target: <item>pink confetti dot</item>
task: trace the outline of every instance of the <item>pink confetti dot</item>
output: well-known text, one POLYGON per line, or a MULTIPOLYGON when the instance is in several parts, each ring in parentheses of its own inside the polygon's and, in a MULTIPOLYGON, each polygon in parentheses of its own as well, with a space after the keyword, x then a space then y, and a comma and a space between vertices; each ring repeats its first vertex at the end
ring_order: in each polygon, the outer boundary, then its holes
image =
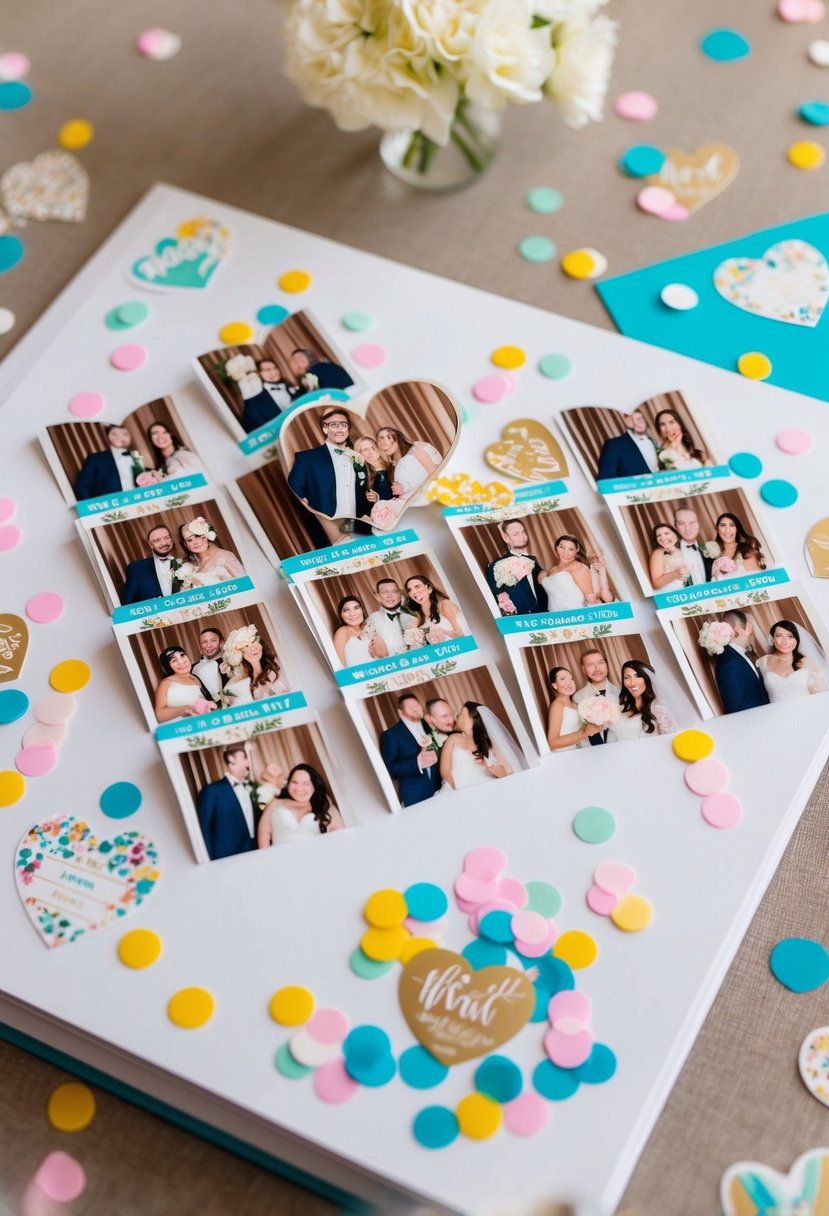
POLYGON ((483 881, 489 881, 499 878, 507 868, 507 859, 503 852, 493 847, 481 847, 472 851, 465 856, 463 868, 465 873, 473 876, 483 881))
POLYGON ((86 1177, 84 1169, 74 1157, 62 1151, 53 1151, 44 1158, 33 1179, 38 1188, 51 1200, 58 1203, 68 1203, 78 1198, 84 1191, 86 1184, 86 1177))
POLYGON ((68 410, 73 416, 81 418, 93 417, 102 412, 105 405, 105 400, 102 394, 95 391, 83 391, 73 396, 69 401, 68 410))
POLYGON ((22 532, 16 525, 8 524, 0 527, 0 551, 6 551, 15 548, 20 542, 22 538, 22 532))
POLYGON ((0 524, 13 517, 17 509, 17 505, 14 499, 6 497, 0 497, 0 524))
POLYGON ((174 33, 162 27, 153 27, 142 32, 136 39, 136 49, 143 55, 150 59, 157 61, 164 61, 176 55, 181 47, 181 37, 174 33))
POLYGON ((532 1136, 544 1128, 550 1117, 550 1104, 535 1092, 528 1090, 502 1107, 504 1125, 511 1134, 519 1136, 532 1136))
POLYGON ((50 693, 39 699, 34 708, 34 713, 39 724, 52 725, 65 723, 75 713, 77 706, 76 700, 72 694, 50 693))
POLYGON ((351 1099, 356 1094, 360 1087, 346 1071, 343 1058, 339 1057, 315 1069, 313 1077, 313 1087, 317 1097, 326 1102, 334 1104, 341 1104, 351 1099))
POLYGON ((387 352, 384 347, 377 344, 369 343, 358 345, 352 352, 352 357, 354 361, 358 366, 366 368, 372 368, 380 366, 387 360, 387 352))
POLYGON ((473 909, 482 903, 497 897, 498 891, 498 884, 496 880, 484 881, 468 873, 464 872, 457 877, 454 884, 454 891, 457 897, 465 902, 473 905, 473 909))
POLYGON ((46 724, 37 722, 28 728, 22 737, 22 745, 24 749, 33 746, 54 746, 62 741, 66 733, 66 727, 65 723, 46 724))
POLYGON ((32 778, 42 776, 53 770, 57 763, 58 754, 57 749, 53 743, 25 746, 17 755, 15 759, 15 766, 23 775, 32 778))
POLYGON ((53 622, 62 615, 64 608, 64 600, 58 593, 48 592, 41 592, 30 598, 25 605, 25 613, 33 622, 46 624, 53 622))
MULTIPOLYGON (((408 916, 403 923, 404 927, 413 935, 411 936, 434 938, 442 933, 447 927, 447 917, 431 922, 420 921, 408 916)), ((475 908, 467 910, 471 912, 475 908)), ((465 908, 460 911, 467 911, 465 908)))
POLYGON ((636 199, 637 204, 644 212, 660 216, 676 204, 676 199, 672 192, 664 187, 654 186, 646 186, 638 193, 636 199))
POLYGON ((142 344, 134 343, 128 343, 117 348, 111 352, 110 359, 112 366, 121 371, 131 371, 140 368, 145 362, 148 356, 148 351, 142 344))
POLYGON ((511 928, 515 938, 519 939, 522 943, 537 944, 546 940, 549 935, 550 921, 538 913, 530 911, 519 911, 511 918, 511 928))
POLYGON ((507 390, 503 380, 498 376, 484 376, 482 380, 477 380, 472 386, 472 395, 476 401, 482 401, 487 405, 494 405, 505 397, 507 390))
POLYGON ((629 91, 619 95, 614 104, 614 110, 617 116, 633 121, 648 121, 656 115, 658 108, 657 100, 651 95, 642 91, 629 91))
POLYGON ((347 1035, 349 1028, 348 1020, 342 1012, 334 1008, 323 1008, 316 1009, 306 1024, 307 1033, 315 1042, 328 1045, 341 1043, 347 1035))
POLYGON ((710 826, 721 829, 727 829, 732 828, 738 824, 742 817, 742 804, 736 796, 727 792, 721 792, 704 797, 701 807, 702 817, 710 826))
POLYGON ((814 436, 808 431, 797 428, 789 428, 779 433, 775 438, 776 444, 780 450, 788 454, 796 455, 805 454, 812 449, 814 442, 814 436))
POLYGON ((568 990, 555 994, 549 1001, 547 1011, 549 1021, 553 1027, 559 1027, 559 1022, 565 1019, 575 1024, 575 1029, 581 1029, 589 1024, 592 1010, 590 999, 582 992, 575 990, 568 990))
POLYGON ((516 949, 522 954, 531 958, 538 958, 548 953, 554 944, 558 935, 558 931, 554 922, 548 922, 549 928, 546 937, 539 942, 532 943, 523 941, 517 938, 515 941, 516 949))
POLYGON ((544 1037, 544 1046, 551 1061, 561 1068, 574 1068, 584 1063, 588 1058, 592 1049, 593 1041, 593 1036, 587 1029, 583 1029, 574 1034, 566 1034, 555 1028, 551 1028, 544 1037))
POLYGON ((594 873, 594 882, 602 889, 620 898, 635 884, 637 875, 634 868, 623 863, 609 862, 598 866, 594 873))
POLYGON ((779 0, 777 12, 784 21, 791 23, 816 23, 822 20, 825 14, 825 6, 822 0, 779 0))
POLYGON ((679 222, 689 219, 690 211, 680 203, 676 202, 659 214, 659 218, 670 221, 679 222))
POLYGON ((497 898, 505 900, 512 904, 517 908, 523 908, 528 900, 528 894, 525 886, 520 880, 510 877, 500 879, 497 885, 497 898))
POLYGON ((597 914, 603 916, 609 916, 618 902, 618 898, 614 895, 605 891, 600 887, 594 884, 587 893, 586 900, 588 907, 597 914))
POLYGON ((0 81, 6 82, 20 80, 27 76, 30 70, 30 59, 21 52, 10 51, 0 55, 0 81))
POLYGON ((505 391, 507 395, 512 395, 518 388, 518 378, 510 372, 500 372, 496 374, 495 378, 500 379, 504 385, 505 391))
POLYGON ((719 760, 714 757, 707 757, 691 764, 686 769, 684 775, 685 783, 693 793, 704 796, 720 793, 727 785, 729 778, 729 772, 726 766, 719 760))

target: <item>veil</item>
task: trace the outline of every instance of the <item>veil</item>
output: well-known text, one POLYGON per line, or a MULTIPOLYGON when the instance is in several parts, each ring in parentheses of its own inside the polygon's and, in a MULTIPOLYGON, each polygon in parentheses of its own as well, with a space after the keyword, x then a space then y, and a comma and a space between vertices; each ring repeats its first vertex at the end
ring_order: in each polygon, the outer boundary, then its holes
POLYGON ((512 735, 495 714, 487 707, 479 704, 478 711, 492 743, 502 755, 514 773, 529 768, 528 762, 521 751, 512 735))

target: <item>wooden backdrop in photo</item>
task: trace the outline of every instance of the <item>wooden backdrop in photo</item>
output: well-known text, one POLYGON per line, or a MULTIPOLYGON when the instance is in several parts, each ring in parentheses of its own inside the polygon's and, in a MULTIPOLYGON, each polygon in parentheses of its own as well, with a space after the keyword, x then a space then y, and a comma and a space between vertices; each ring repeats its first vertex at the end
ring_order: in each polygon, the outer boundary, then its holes
MULTIPOLYGON (((319 359, 342 365, 342 357, 329 342, 308 313, 301 311, 292 315, 268 333, 262 343, 223 347, 199 356, 198 361, 222 399, 230 408, 234 416, 241 424, 244 402, 236 383, 221 374, 226 361, 238 354, 248 355, 255 360, 272 359, 279 369, 281 377, 291 386, 298 382, 290 370, 288 361, 293 351, 299 348, 313 351, 319 359)), ((346 370, 353 380, 357 377, 347 365, 346 370)))
MULTIPOLYGON (((564 534, 577 536, 588 555, 601 554, 608 560, 608 551, 591 528, 579 508, 565 508, 521 517, 529 540, 528 552, 534 555, 544 569, 549 569, 556 563, 555 541, 564 534)), ((485 578, 488 563, 504 555, 507 547, 500 530, 502 523, 487 523, 467 526, 462 531, 462 537, 485 578)), ((609 586, 615 600, 621 599, 620 587, 609 565, 607 569, 609 586)))
POLYGON ((778 559, 769 542, 762 532, 756 517, 742 490, 736 488, 713 493, 621 507, 620 512, 634 551, 649 581, 649 557, 654 548, 653 527, 664 523, 674 527, 674 515, 677 510, 688 509, 695 511, 700 523, 698 543, 714 540, 716 534, 716 521, 720 514, 727 512, 736 515, 747 533, 757 538, 767 569, 778 565, 778 559))
POLYGON ((251 605, 245 608, 234 609, 185 621, 177 625, 166 626, 133 634, 128 639, 131 650, 140 670, 142 679, 148 695, 152 701, 158 685, 164 677, 157 658, 168 646, 179 645, 189 656, 193 664, 198 662, 201 654, 200 635, 203 629, 217 629, 226 640, 233 630, 253 623, 265 647, 276 655, 281 667, 282 657, 278 652, 274 632, 258 605, 251 605))
MULTIPOLYGON (((715 680, 716 656, 709 656, 698 644, 699 633, 705 623, 722 619, 723 613, 719 612, 673 620, 670 625, 674 630, 695 677, 713 711, 718 715, 723 715, 723 704, 715 680)), ((787 619, 811 633, 818 640, 821 632, 810 619, 799 600, 794 597, 762 603, 752 604, 741 610, 755 619, 753 650, 756 657, 769 653, 772 648, 768 643, 767 636, 772 625, 782 619, 787 619)))
POLYGON ((341 623, 337 614, 337 605, 344 595, 356 595, 363 604, 367 616, 382 607, 374 597, 377 580, 391 578, 399 585, 405 602, 404 582, 412 575, 422 575, 429 579, 438 590, 442 591, 457 603, 453 590, 438 575, 433 564, 427 557, 421 555, 386 564, 379 564, 369 570, 362 570, 343 575, 331 576, 306 584, 316 604, 323 623, 328 626, 331 637, 341 623))
MULTIPOLYGON (((627 430, 624 412, 618 409, 601 406, 583 406, 564 410, 562 416, 569 435, 582 457, 593 478, 597 480, 600 454, 606 439, 623 436, 627 430)), ((654 419, 661 409, 672 409, 682 419, 695 447, 705 454, 704 464, 709 465, 716 462, 716 457, 710 452, 683 393, 676 390, 657 395, 639 404, 633 403, 627 413, 637 409, 643 413, 648 423, 648 433, 656 440, 657 435, 654 419)))
POLYGON ((154 422, 162 423, 180 439, 185 448, 194 451, 193 442, 182 422, 171 397, 167 396, 138 407, 121 422, 79 422, 54 425, 46 428, 66 477, 73 486, 87 456, 96 452, 108 451, 107 432, 110 426, 118 425, 128 429, 132 437, 131 447, 140 451, 146 469, 159 467, 161 459, 149 440, 147 431, 154 422))
POLYGON ((547 729, 548 711, 552 698, 548 674, 553 667, 567 667, 572 673, 578 689, 586 683, 580 664, 583 654, 599 649, 607 661, 609 681, 621 688, 621 666, 627 659, 637 659, 654 666, 641 635, 630 634, 582 641, 559 643, 527 647, 520 650, 521 660, 531 685, 535 706, 545 733, 547 729))
MULTIPOLYGON (((304 507, 290 489, 279 460, 272 460, 265 465, 239 478, 237 484, 280 559, 295 556, 320 548, 328 547, 330 543, 316 517, 304 507)), ((349 538, 343 535, 344 542, 349 538)))

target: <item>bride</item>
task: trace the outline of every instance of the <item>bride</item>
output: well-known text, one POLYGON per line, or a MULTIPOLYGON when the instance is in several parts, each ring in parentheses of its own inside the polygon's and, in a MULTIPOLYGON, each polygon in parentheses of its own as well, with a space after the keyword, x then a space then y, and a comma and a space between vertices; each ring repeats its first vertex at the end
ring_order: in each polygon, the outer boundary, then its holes
POLYGON ((186 524, 180 525, 179 531, 182 545, 192 560, 177 567, 174 573, 174 580, 180 584, 179 590, 213 585, 245 574, 244 568, 236 555, 217 546, 217 534, 204 517, 198 516, 186 524))
POLYGON ((712 568, 712 581, 745 573, 753 573, 766 568, 766 562, 757 538, 747 533, 739 517, 729 512, 724 512, 717 517, 715 540, 722 552, 720 557, 714 560, 712 568), (731 570, 723 569, 724 559, 728 559, 728 564, 735 567, 731 570))
POLYGON ((333 636, 334 647, 340 662, 344 667, 348 667, 386 657, 388 652, 385 642, 377 632, 366 630, 366 615, 363 603, 354 595, 345 595, 339 602, 337 608, 337 619, 341 622, 333 636))
POLYGON ((781 619, 773 624, 769 632, 768 641, 772 648, 770 653, 759 658, 756 664, 771 702, 785 701, 825 691, 825 661, 823 653, 815 640, 805 630, 801 631, 792 621, 781 619))
POLYGON ((579 539, 572 535, 564 534, 555 541, 556 563, 548 570, 539 572, 539 582, 546 592, 548 601, 548 611, 552 612, 610 602, 614 599, 609 586, 606 567, 600 557, 588 557, 579 539))
POLYGON ((177 645, 171 645, 162 651, 158 660, 164 677, 157 686, 154 698, 155 715, 161 724, 181 717, 189 717, 211 712, 218 707, 208 691, 198 678, 191 674, 192 662, 184 649, 177 645))
POLYGON ((427 577, 418 574, 410 576, 405 580, 404 588, 408 603, 403 607, 405 611, 412 609, 412 614, 416 619, 415 627, 429 632, 425 644, 432 644, 468 634, 469 630, 459 607, 427 577))
POLYGON ((407 498, 422 486, 425 481, 432 477, 443 458, 437 448, 421 439, 407 439, 403 433, 392 426, 381 426, 377 434, 377 445, 386 460, 392 467, 392 488, 396 498, 407 498))
POLYGON ((674 724, 666 708, 657 699, 653 683, 653 669, 641 660, 628 660, 622 664, 622 686, 619 697, 621 716, 619 722, 608 730, 607 741, 625 741, 653 735, 664 735, 674 733, 674 724))
POLYGON ((249 624, 231 632, 224 644, 222 652, 223 666, 229 678, 222 691, 223 704, 230 707, 287 693, 289 689, 287 682, 281 677, 278 658, 263 645, 254 624, 249 624))
POLYGON ((670 409, 663 409, 656 414, 654 421, 658 436, 657 451, 657 458, 661 469, 674 470, 682 470, 702 467, 711 464, 711 460, 703 449, 695 447, 692 437, 678 414, 670 409))
POLYGON ((163 478, 192 476, 198 474, 205 475, 205 469, 194 453, 185 447, 179 437, 163 423, 155 421, 147 428, 147 435, 159 472, 163 478))
MULTIPOLYGON (((338 810, 332 803, 324 779, 317 769, 306 763, 300 763, 291 768, 282 790, 264 807, 257 830, 257 848, 290 843, 343 829, 345 825, 338 810)), ((282 770, 277 770, 277 780, 281 779, 282 770)), ((267 768, 262 776, 270 776, 267 768)))
POLYGON ((573 694, 576 690, 576 684, 571 671, 564 667, 554 667, 549 671, 548 678, 553 695, 548 711, 547 738, 548 745, 551 751, 566 750, 574 750, 581 747, 592 735, 601 731, 602 727, 595 724, 583 723, 573 699, 573 694))
POLYGON ((457 790, 484 783, 491 778, 499 779, 510 775, 518 768, 525 767, 517 747, 495 714, 486 707, 472 701, 465 701, 455 718, 455 732, 449 735, 440 750, 439 770, 443 783, 442 788, 457 790), (498 736, 498 744, 493 736, 498 736))
POLYGON ((649 575, 654 590, 664 592, 679 590, 684 586, 689 573, 689 569, 680 552, 680 536, 674 527, 665 523, 657 523, 652 530, 652 541, 655 547, 649 557, 649 575))

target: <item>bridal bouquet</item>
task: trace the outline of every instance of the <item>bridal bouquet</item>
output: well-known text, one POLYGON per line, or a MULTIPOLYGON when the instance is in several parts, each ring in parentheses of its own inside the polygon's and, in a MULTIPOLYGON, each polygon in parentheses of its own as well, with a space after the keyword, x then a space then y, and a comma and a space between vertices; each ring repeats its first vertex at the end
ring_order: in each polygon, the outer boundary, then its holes
POLYGON ((713 562, 711 575, 712 579, 715 579, 732 575, 736 573, 738 568, 735 560, 725 555, 719 557, 713 562))
POLYGON ((733 638, 733 629, 729 624, 723 621, 713 621, 705 623, 699 633, 698 642, 701 648, 708 654, 712 656, 722 654, 725 648, 733 638))
POLYGON ((586 724, 595 725, 605 729, 618 725, 621 715, 620 707, 603 696, 595 696, 586 699, 579 703, 577 707, 581 720, 586 724))
POLYGON ((535 563, 530 558, 514 555, 496 561, 493 567, 493 576, 497 587, 513 587, 530 574, 534 568, 535 563))
POLYGON ((657 459, 661 470, 670 471, 676 470, 679 466, 679 457, 677 452, 673 448, 665 446, 657 450, 657 459))
POLYGON ((403 641, 408 649, 416 649, 426 645, 426 636, 424 630, 418 627, 409 627, 403 631, 403 641))

